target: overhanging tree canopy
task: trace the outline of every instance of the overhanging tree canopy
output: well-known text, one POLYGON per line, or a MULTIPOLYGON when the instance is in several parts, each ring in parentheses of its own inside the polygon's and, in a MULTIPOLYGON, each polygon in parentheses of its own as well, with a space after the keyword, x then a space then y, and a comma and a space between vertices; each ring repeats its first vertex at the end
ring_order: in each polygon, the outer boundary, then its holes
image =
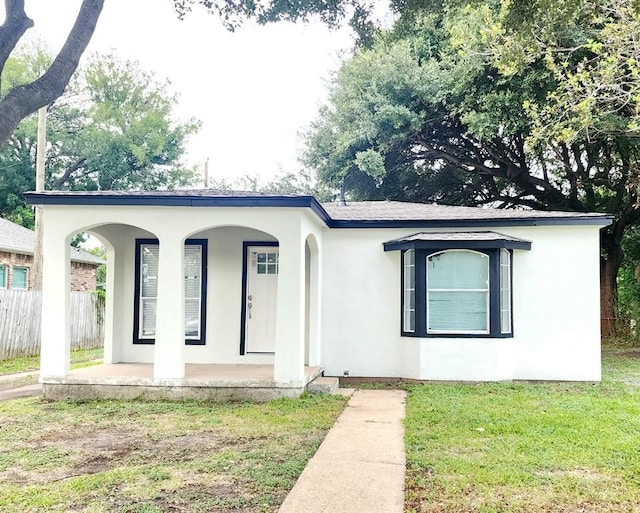
MULTIPOLYGON (((504 13, 487 2, 477 2, 473 7, 449 5, 438 12, 412 10, 410 22, 401 17, 394 30, 384 33, 371 49, 361 51, 336 74, 328 103, 308 133, 306 163, 318 171, 320 180, 335 185, 342 180, 356 198, 382 198, 472 204, 493 203, 500 207, 526 207, 548 210, 602 211, 616 214, 616 222, 602 234, 602 318, 609 322, 616 318, 616 277, 622 259, 621 242, 626 229, 640 221, 638 199, 640 144, 629 132, 589 132, 575 130, 569 138, 564 130, 548 130, 540 137, 541 118, 535 115, 534 104, 540 112, 557 103, 566 85, 548 56, 548 46, 524 66, 505 73, 503 66, 514 39, 503 38, 504 47, 497 46, 501 39, 492 37, 492 33, 508 34, 501 19, 504 13)), ((593 59, 586 37, 605 36, 592 16, 572 18, 571 30, 555 31, 560 46, 580 49, 561 56, 566 74, 581 67, 584 58, 593 59)), ((546 123, 564 122, 559 116, 546 123)))
MULTIPOLYGON (((47 188, 81 190, 145 189, 170 188, 192 184, 194 172, 182 163, 187 138, 199 128, 199 122, 193 119, 185 121, 177 119, 174 113, 177 97, 169 89, 170 84, 158 81, 153 74, 142 69, 137 62, 118 60, 114 55, 96 55, 86 66, 81 68, 66 91, 48 110, 47 188)), ((0 214, 29 227, 33 213, 25 205, 21 194, 35 186, 33 170, 36 152, 36 120, 34 114, 23 120, 0 152, 0 214)), ((44 51, 32 48, 9 58, 2 77, 3 83, 13 86, 30 81, 51 60, 44 51)))

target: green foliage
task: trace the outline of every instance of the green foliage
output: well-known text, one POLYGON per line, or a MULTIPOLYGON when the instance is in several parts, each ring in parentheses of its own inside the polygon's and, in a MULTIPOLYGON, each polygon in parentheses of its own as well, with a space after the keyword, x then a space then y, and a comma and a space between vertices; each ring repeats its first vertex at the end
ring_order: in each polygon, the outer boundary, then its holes
MULTIPOLYGON (((169 91, 169 82, 158 82, 152 73, 142 70, 137 62, 119 60, 113 55, 96 55, 75 77, 64 96, 48 108, 46 186, 51 189, 91 190, 172 188, 192 184, 196 171, 186 167, 181 161, 188 137, 199 129, 199 122, 192 120, 185 122, 177 121, 173 112, 178 97, 169 91)), ((35 165, 37 120, 32 116, 24 120, 0 153, 0 214, 28 227, 32 226, 33 218, 22 197, 22 192, 35 189, 35 165)), ((46 64, 50 58, 40 47, 25 50, 10 58, 3 71, 2 83, 9 86, 30 81, 46 64)))
POLYGON ((330 27, 337 27, 347 16, 349 24, 359 36, 363 44, 369 43, 376 29, 372 19, 372 3, 365 0, 299 0, 295 2, 272 1, 268 2, 257 2, 253 0, 172 0, 179 16, 183 17, 192 10, 195 5, 199 5, 217 15, 227 29, 233 31, 248 19, 256 20, 260 24, 264 24, 283 21, 288 21, 292 22, 301 21, 305 22, 311 19, 319 19, 330 27))
POLYGON ((357 50, 335 75, 329 93, 329 101, 307 132, 304 163, 317 172, 319 181, 331 187, 344 183, 352 199, 388 199, 557 210, 608 212, 617 216, 613 225, 605 230, 602 239, 606 317, 615 318, 616 275, 622 259, 622 239, 626 230, 640 222, 640 141, 633 132, 635 106, 637 65, 630 47, 639 30, 631 0, 611 0, 593 5, 573 0, 561 2, 465 2, 450 0, 442 2, 394 2, 400 16, 393 29, 381 33, 370 48, 357 50), (615 104, 614 90, 624 92, 625 104, 615 104))
POLYGON ((621 322, 619 330, 632 340, 637 341, 640 337, 640 330, 637 324, 640 319, 640 227, 634 226, 627 231, 623 240, 623 249, 625 256, 618 275, 619 306, 621 322))
POLYGON ((311 195, 315 197, 320 201, 332 201, 335 197, 335 191, 314 179, 309 172, 304 169, 298 172, 288 172, 282 171, 273 178, 264 182, 257 176, 246 175, 234 180, 225 179, 210 181, 209 187, 215 189, 224 190, 247 191, 261 192, 277 194, 294 194, 311 195))
MULTIPOLYGON (((40 358, 38 354, 34 356, 21 357, 4 360, 0 360, 0 375, 12 374, 36 370, 40 367, 40 358)), ((80 365, 96 359, 102 359, 103 355, 103 348, 97 348, 99 349, 77 350, 71 351, 70 356, 71 366, 75 368, 80 365)))

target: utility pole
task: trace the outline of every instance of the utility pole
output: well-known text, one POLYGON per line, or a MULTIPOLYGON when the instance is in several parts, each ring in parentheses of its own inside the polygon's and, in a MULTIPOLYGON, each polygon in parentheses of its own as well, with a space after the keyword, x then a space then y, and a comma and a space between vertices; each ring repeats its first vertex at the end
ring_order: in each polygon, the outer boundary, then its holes
MULTIPOLYGON (((46 107, 41 107, 38 112, 37 150, 36 163, 36 184, 35 191, 40 192, 44 191, 46 152, 46 107)), ((42 290, 42 234, 43 226, 42 211, 41 207, 35 207, 35 238, 34 257, 32 270, 33 276, 33 290, 42 290)))
POLYGON ((204 166, 204 188, 207 189, 209 188, 209 159, 208 157, 205 161, 204 166))

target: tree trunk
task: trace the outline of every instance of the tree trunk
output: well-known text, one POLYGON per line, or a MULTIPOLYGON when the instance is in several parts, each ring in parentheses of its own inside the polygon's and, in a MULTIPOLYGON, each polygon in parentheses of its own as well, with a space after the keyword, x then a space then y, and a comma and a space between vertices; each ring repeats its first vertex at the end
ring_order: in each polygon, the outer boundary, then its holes
POLYGON ((601 333, 603 337, 609 336, 615 333, 619 319, 617 277, 623 258, 621 240, 613 234, 603 231, 601 238, 601 247, 603 254, 601 258, 600 274, 601 314, 601 333))
MULTIPOLYGON (((42 107, 51 103, 62 94, 70 79, 77 68, 80 59, 94 32, 97 21, 103 8, 104 0, 83 0, 75 23, 63 47, 46 73, 34 82, 15 87, 0 101, 0 146, 4 143, 11 135, 22 119, 42 107)), ((10 36, 24 33, 27 21, 13 29, 10 25, 2 25, 5 31, 13 30, 15 33, 7 32, 1 35, 7 40, 10 36)), ((24 2, 14 2, 20 5, 24 2)))

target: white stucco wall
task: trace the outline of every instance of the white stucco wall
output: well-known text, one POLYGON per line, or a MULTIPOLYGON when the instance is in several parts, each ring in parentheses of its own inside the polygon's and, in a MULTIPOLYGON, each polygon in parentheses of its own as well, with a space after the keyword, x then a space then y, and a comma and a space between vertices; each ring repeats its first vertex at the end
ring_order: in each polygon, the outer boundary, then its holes
MULTIPOLYGON (((110 307, 112 343, 107 345, 106 362, 166 363, 166 376, 179 375, 179 365, 173 365, 171 358, 187 363, 276 364, 281 381, 299 381, 303 363, 324 366, 326 375, 374 377, 402 377, 427 380, 508 380, 513 379, 600 380, 599 273, 599 226, 565 226, 494 227, 490 230, 533 241, 531 251, 513 250, 513 338, 417 338, 400 336, 401 283, 400 252, 383 250, 383 242, 421 231, 417 229, 328 229, 310 209, 286 208, 241 208, 48 206, 45 211, 45 254, 63 255, 66 238, 81 230, 93 230, 111 245, 109 266, 118 271, 108 280, 114 290, 110 307), (205 346, 186 346, 168 356, 160 354, 154 346, 133 344, 135 238, 157 238, 174 241, 195 238, 208 239, 207 336, 205 346), (243 241, 279 240, 282 264, 278 290, 277 355, 239 354, 243 241), (309 237, 311 252, 304 246, 309 237)), ((56 303, 60 278, 45 284, 50 306, 42 319, 56 331, 61 325, 58 317, 68 315, 56 303)), ((48 335, 47 351, 65 346, 52 340, 59 335, 48 335)), ((179 298, 168 302, 167 311, 179 312, 179 298)), ((53 358, 52 373, 59 373, 64 365, 53 358)))
POLYGON ((490 230, 533 241, 531 251, 513 250, 513 295, 514 337, 504 339, 468 338, 414 338, 400 336, 400 255, 398 251, 384 252, 381 243, 419 231, 415 229, 328 230, 324 237, 323 358, 326 374, 342 376, 346 370, 350 376, 402 377, 429 380, 501 380, 520 379, 565 380, 600 380, 599 263, 599 226, 494 227, 490 230))
MULTIPOLYGON (((133 344, 135 273, 135 239, 140 238, 156 238, 160 240, 160 260, 162 265, 162 240, 208 239, 207 325, 206 344, 202 346, 187 346, 180 350, 179 358, 185 363, 275 364, 275 355, 240 354, 243 241, 280 241, 281 271, 279 279, 291 286, 279 287, 278 304, 282 318, 275 337, 282 348, 282 362, 276 365, 276 381, 296 382, 303 378, 303 362, 319 364, 319 298, 314 300, 315 290, 305 293, 305 242, 309 236, 313 241, 315 262, 309 268, 316 282, 320 279, 319 250, 322 246, 322 223, 309 209, 287 208, 217 208, 169 207, 51 206, 46 208, 46 221, 50 227, 47 243, 51 248, 63 247, 65 237, 80 231, 93 231, 111 247, 109 268, 116 271, 108 282, 112 286, 111 296, 114 300, 110 307, 113 320, 107 331, 111 333, 111 340, 106 345, 106 361, 112 363, 126 362, 163 363, 164 356, 158 353, 153 345, 133 344), (305 297, 314 304, 317 310, 305 308, 305 297), (287 274, 294 267, 296 272, 287 274)), ((173 310, 177 320, 180 316, 177 304, 173 310)), ((53 310, 52 319, 58 314, 53 310)))

